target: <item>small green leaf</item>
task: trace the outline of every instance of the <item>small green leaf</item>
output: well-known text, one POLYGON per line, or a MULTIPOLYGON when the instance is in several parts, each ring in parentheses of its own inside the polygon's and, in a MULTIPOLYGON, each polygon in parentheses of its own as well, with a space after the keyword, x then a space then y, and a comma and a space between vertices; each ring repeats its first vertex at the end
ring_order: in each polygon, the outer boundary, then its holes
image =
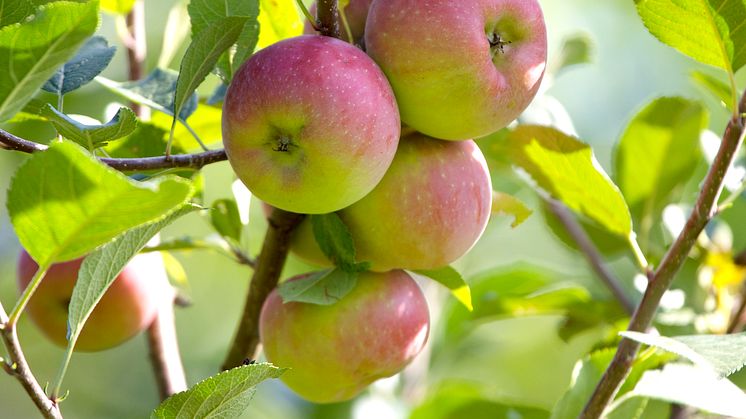
POLYGON ((177 219, 197 209, 191 205, 185 205, 159 221, 135 228, 127 232, 88 255, 82 264, 78 274, 78 278, 73 289, 68 311, 68 351, 73 349, 85 323, 94 309, 109 287, 131 259, 162 229, 177 219))
POLYGON ((71 92, 90 82, 108 66, 114 55, 116 48, 108 46, 106 39, 100 36, 94 36, 87 41, 80 49, 74 57, 57 70, 55 74, 46 82, 42 89, 48 92, 61 95, 71 92))
POLYGON ((443 285, 449 289, 454 297, 466 307, 468 311, 473 311, 471 291, 463 276, 456 270, 452 267, 449 266, 435 270, 416 270, 415 273, 431 279, 443 285))
POLYGON ((0 0, 0 28, 5 26, 23 21, 34 12, 34 5, 27 0, 0 0))
MULTIPOLYGON (((113 92, 128 100, 135 102, 159 111, 173 117, 174 101, 174 95, 178 78, 178 73, 169 69, 160 69, 156 68, 148 76, 141 80, 130 82, 118 83, 100 76, 96 77, 95 80, 113 92)), ((192 94, 189 98, 182 106, 179 115, 179 120, 183 122, 197 109, 198 101, 196 94, 192 94)))
POLYGON ((188 390, 169 397, 151 415, 151 419, 195 419, 218 418, 230 419, 239 417, 248 407, 254 394, 256 386, 267 379, 278 378, 286 371, 266 363, 242 366, 226 371, 202 381, 188 390))
POLYGON ((496 191, 493 191, 492 200, 492 213, 511 216, 515 219, 511 224, 511 228, 516 228, 526 220, 533 212, 532 210, 528 208, 524 202, 513 196, 508 194, 496 191))
POLYGON ((708 123, 708 113, 699 103, 676 97, 655 99, 631 120, 622 136, 616 151, 615 178, 630 208, 638 221, 645 217, 654 216, 668 204, 673 193, 683 186, 695 171, 702 158, 699 142, 701 133, 708 123))
POLYGON ((680 364, 668 364, 661 370, 646 371, 631 393, 632 395, 652 398, 669 402, 687 405, 715 414, 736 418, 746 418, 746 394, 737 386, 727 379, 719 378, 706 369, 692 365, 680 364))
POLYGON ((710 369, 719 377, 729 376, 742 368, 746 365, 746 333, 723 335, 702 335, 682 336, 670 338, 664 336, 647 334, 635 332, 622 332, 621 335, 630 339, 674 353, 687 359, 701 367, 710 369))
POLYGON ((113 14, 117 14, 122 15, 129 13, 133 6, 134 6, 135 0, 101 0, 101 9, 106 12, 113 14))
POLYGON ((95 31, 99 23, 98 1, 94 0, 86 3, 78 3, 61 1, 40 7, 29 21, 6 26, 0 29, 0 71, 4 76, 0 78, 0 121, 7 120, 23 108, 33 95, 55 72, 60 65, 64 64, 95 31))
POLYGON ((220 235, 224 237, 232 240, 236 243, 240 243, 243 228, 237 203, 232 199, 221 199, 214 202, 210 212, 211 222, 213 226, 220 235))
POLYGON ((505 148, 514 165, 526 172, 539 188, 577 212, 593 220, 611 232, 625 238, 630 236, 632 225, 630 213, 620 191, 609 178, 596 160, 590 146, 553 128, 525 125, 519 127, 510 133, 504 143, 505 148))
POLYGON ((357 272, 367 270, 369 266, 367 263, 357 263, 354 242, 351 234, 341 218, 335 212, 330 214, 314 215, 310 216, 313 229, 314 236, 320 248, 326 257, 343 270, 350 272, 357 272))
POLYGON ((131 134, 137 127, 138 122, 135 113, 128 108, 121 107, 111 121, 103 125, 88 125, 82 124, 55 109, 52 105, 46 104, 41 111, 41 115, 45 117, 55 128, 60 135, 81 145, 91 150, 95 148, 106 146, 109 141, 113 141, 131 134))
POLYGON ((118 172, 104 165, 73 142, 64 141, 53 143, 48 150, 32 155, 17 171, 8 190, 8 213, 20 242, 39 265, 43 266, 80 257, 134 227, 161 219, 175 208, 184 204, 192 196, 193 189, 189 181, 173 176, 163 176, 148 182, 135 182, 118 172))
POLYGON ((354 289, 357 283, 357 273, 353 272, 348 272, 335 268, 309 274, 294 280, 285 282, 279 285, 278 291, 284 303, 293 302, 298 302, 322 305, 332 305, 339 301, 351 291, 354 289))
POLYGON ((659 40, 698 61, 723 69, 730 73, 734 73, 746 63, 746 27, 743 23, 746 19, 746 4, 741 0, 636 0, 637 10, 648 30, 659 40))
MULTIPOLYGON (((192 96, 197 88, 216 65, 220 56, 234 44, 240 35, 247 18, 243 17, 226 17, 215 22, 199 33, 194 37, 181 62, 179 75, 177 80, 175 92, 173 114, 179 116, 182 108, 192 96)), ((176 122, 176 118, 174 117, 173 126, 176 122)))
POLYGON ((592 59, 594 44, 589 34, 585 33, 579 33, 571 36, 564 40, 560 50, 560 53, 554 65, 554 73, 556 74, 570 67, 590 63, 592 59))
POLYGON ((695 70, 691 74, 692 79, 710 93, 724 105, 727 110, 732 111, 733 104, 731 88, 728 83, 716 77, 704 72, 695 70))

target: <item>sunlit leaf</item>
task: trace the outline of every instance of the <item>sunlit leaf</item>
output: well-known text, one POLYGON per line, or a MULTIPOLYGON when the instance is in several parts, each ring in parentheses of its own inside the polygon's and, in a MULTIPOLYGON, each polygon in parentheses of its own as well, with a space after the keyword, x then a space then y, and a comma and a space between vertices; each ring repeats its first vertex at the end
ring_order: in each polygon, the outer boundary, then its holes
POLYGON ((0 79, 0 121, 8 120, 26 104, 37 90, 54 74, 57 68, 73 56, 78 49, 95 31, 99 22, 98 0, 85 3, 77 3, 61 1, 40 7, 30 21, 6 26, 0 29, 0 71, 3 75, 0 79))
POLYGON ((161 219, 175 208, 183 204, 191 195, 193 190, 189 181, 173 176, 163 176, 147 182, 136 182, 101 163, 74 142, 63 141, 53 143, 47 151, 34 154, 16 172, 8 192, 7 206, 9 215, 21 244, 40 266, 45 266, 51 263, 70 260, 80 257, 134 227, 161 219))
POLYGON ((511 224, 511 228, 515 228, 524 222, 533 212, 532 210, 528 208, 524 202, 513 196, 502 192, 493 191, 492 196, 492 213, 501 215, 512 216, 514 220, 511 224))
POLYGON ((661 41, 700 62, 721 68, 729 72, 735 72, 746 63, 746 27, 743 23, 746 19, 746 4, 741 0, 636 0, 637 10, 648 30, 661 41))
POLYGON ((259 24, 261 28, 257 45, 259 49, 266 47, 281 40, 300 35, 303 30, 303 22, 294 2, 288 1, 264 0, 260 0, 260 12, 258 18, 259 24))
POLYGON ((471 291, 463 276, 456 270, 452 267, 448 266, 443 268, 434 270, 416 270, 415 273, 426 277, 443 285, 450 290, 453 296, 466 307, 468 311, 473 311, 471 291))

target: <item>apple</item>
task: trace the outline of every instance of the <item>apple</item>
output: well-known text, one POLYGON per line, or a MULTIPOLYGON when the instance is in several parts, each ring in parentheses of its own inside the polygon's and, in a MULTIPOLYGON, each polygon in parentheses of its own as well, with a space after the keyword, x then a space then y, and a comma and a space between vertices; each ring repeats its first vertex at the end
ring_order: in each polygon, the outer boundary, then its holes
POLYGON ((538 91, 546 67, 547 35, 541 8, 536 0, 433 0, 425 1, 403 0, 376 1, 371 5, 365 31, 366 51, 381 67, 391 83, 397 98, 403 122, 421 132, 440 139, 457 140, 485 136, 506 126, 524 110, 538 91))
POLYGON ((255 54, 239 69, 227 91, 223 112, 223 140, 229 161, 237 175, 254 195, 273 206, 292 212, 309 214, 333 212, 350 205, 369 193, 382 178, 394 156, 400 133, 400 119, 394 95, 383 73, 367 55, 352 45, 333 38, 315 35, 306 35, 279 42, 255 54))
MULTIPOLYGON (((115 280, 95 308, 84 326, 75 348, 76 351, 99 351, 117 346, 128 340, 151 324, 156 315, 160 299, 165 297, 168 284, 165 269, 161 255, 157 253, 148 253, 135 256, 115 280)), ((27 305, 27 311, 31 319, 52 342, 63 347, 67 346, 67 330, 68 306, 83 258, 53 265, 49 270, 27 305)), ((18 258, 17 280, 20 291, 24 290, 38 269, 38 264, 23 250, 18 258)))
POLYGON ((305 399, 318 403, 339 402, 353 398, 375 380, 394 375, 403 369, 423 348, 429 334, 429 315, 427 303, 417 283, 405 271, 393 271, 385 273, 360 272, 355 288, 335 304, 327 306, 295 302, 284 303, 276 289, 270 294, 263 305, 260 317, 260 336, 266 358, 276 366, 291 368, 280 377, 288 386, 305 399))
MULTIPOLYGON (((343 12, 349 26, 352 37, 352 39, 347 39, 347 34, 342 21, 339 22, 342 38, 354 43, 362 40, 364 33, 367 16, 371 4, 373 0, 350 0, 346 7, 339 14, 343 12)), ((317 34, 310 22, 306 20, 304 27, 304 34, 317 34)), ((310 8, 309 11, 312 16, 316 16, 317 10, 317 2, 314 2, 310 8)))
MULTIPOLYGON (((490 175, 483 155, 474 141, 440 141, 418 133, 401 138, 396 156, 384 178, 372 192, 361 200, 337 213, 351 232, 356 249, 357 260, 370 262, 374 271, 386 271, 392 269, 435 269, 448 265, 466 253, 476 242, 484 231, 491 213, 492 191, 490 175)), ((306 220, 300 225, 292 238, 291 249, 295 255, 308 262, 326 267, 331 263, 326 259, 315 241, 310 221, 306 220)))

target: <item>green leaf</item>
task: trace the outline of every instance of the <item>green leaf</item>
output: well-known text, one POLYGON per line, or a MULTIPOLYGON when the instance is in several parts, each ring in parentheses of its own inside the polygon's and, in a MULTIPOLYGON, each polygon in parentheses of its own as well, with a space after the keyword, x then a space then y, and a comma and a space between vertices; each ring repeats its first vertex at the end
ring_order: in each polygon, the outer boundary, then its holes
MULTIPOLYGON (((215 66, 220 56, 234 44, 240 35, 247 18, 243 17, 226 17, 215 22, 199 33, 194 37, 181 62, 180 69, 175 92, 173 114, 179 115, 183 107, 193 95, 196 89, 200 85, 215 66)), ((172 126, 176 124, 175 116, 172 126)))
MULTIPOLYGON (((583 217, 579 217, 574 214, 572 215, 580 225, 600 252, 605 255, 616 255, 629 249, 629 244, 626 239, 612 233, 583 217)), ((541 207, 541 212, 544 218, 546 224, 554 235, 566 246, 576 251, 580 251, 579 247, 576 241, 571 237, 566 228, 551 210, 548 203, 543 200, 541 207)))
MULTIPOLYGON (((163 154, 168 140, 168 132, 164 129, 151 123, 139 121, 135 130, 121 140, 108 144, 105 149, 110 156, 117 158, 135 158, 151 156, 158 156, 163 154)), ((180 154, 186 152, 179 144, 174 144, 171 151, 175 154, 180 154)))
POLYGON ((7 201, 8 213, 20 242, 40 266, 78 258, 134 227, 163 218, 166 214, 187 201, 191 196, 193 189, 189 181, 173 176, 163 176, 148 182, 135 182, 118 172, 104 165, 73 142, 54 142, 47 151, 36 153, 18 169, 9 188, 7 201))
POLYGON ((710 93, 725 106, 725 108, 732 112, 733 105, 731 88, 728 83, 727 83, 716 77, 704 72, 695 70, 691 74, 692 79, 710 93))
POLYGON ((620 191, 609 178, 596 160, 590 146, 553 128, 526 125, 519 127, 510 133, 504 143, 506 150, 514 165, 526 172, 539 188, 577 212, 593 220, 611 232, 625 238, 630 236, 632 225, 630 213, 620 191))
POLYGON ((330 214, 312 215, 310 217, 313 229, 314 237, 325 256, 341 269, 350 272, 357 272, 367 270, 370 266, 366 263, 356 263, 356 253, 353 238, 347 227, 339 216, 335 212, 330 214))
POLYGON ((27 0, 0 0, 0 28, 5 26, 23 21, 34 12, 34 5, 27 0))
POLYGON ((746 63, 746 27, 743 23, 746 19, 746 4, 741 0, 636 0, 637 10, 648 30, 661 41, 696 60, 725 70, 730 73, 734 73, 746 63))
POLYGON ((223 237, 231 239, 236 243, 240 243, 243 228, 237 203, 232 199, 221 199, 214 202, 210 211, 211 223, 218 233, 223 237))
POLYGON ((106 12, 113 14, 118 14, 123 15, 129 13, 133 6, 134 6, 135 0, 101 0, 101 9, 106 12))
POLYGON ((354 289, 357 283, 357 272, 348 272, 335 268, 308 274, 300 278, 284 282, 278 286, 278 291, 284 303, 293 302, 298 302, 322 305, 331 305, 336 303, 354 289))
POLYGON ((38 89, 55 73, 56 69, 74 55, 78 48, 95 32, 99 22, 98 1, 93 0, 87 3, 77 3, 61 1, 40 7, 31 20, 21 24, 17 23, 0 29, 0 73, 5 74, 0 79, 0 121, 10 119, 16 112, 20 111, 38 89))
POLYGON ((511 227, 515 228, 524 222, 533 212, 532 210, 528 208, 524 202, 513 196, 508 194, 496 191, 493 191, 492 200, 492 214, 499 214, 513 217, 514 221, 511 223, 511 227))
POLYGON ((109 47, 106 39, 99 36, 94 36, 87 41, 80 49, 74 57, 57 70, 55 74, 46 82, 42 89, 48 92, 61 95, 71 92, 90 82, 108 66, 114 55, 116 47, 109 47))
MULTIPOLYGON (((174 99, 178 77, 178 73, 169 69, 160 69, 156 68, 148 76, 141 80, 130 82, 118 83, 100 76, 96 77, 95 80, 113 92, 128 100, 135 102, 159 111, 173 117, 174 99)), ((179 120, 183 122, 197 109, 198 101, 196 94, 192 94, 189 98, 182 106, 179 115, 179 120)))
POLYGON ((604 419, 636 419, 641 418, 648 404, 649 399, 645 397, 626 397, 618 401, 620 402, 611 405, 604 415, 604 419))
POLYGON ((746 394, 737 386, 727 379, 718 378, 709 371, 700 367, 682 364, 667 364, 662 371, 656 370, 646 371, 630 395, 647 397, 690 406, 715 414, 738 418, 746 418, 746 394))
POLYGON ((68 311, 68 352, 73 349, 86 321, 109 287, 131 259, 162 229, 177 219, 197 209, 196 207, 187 204, 160 220, 131 230, 118 237, 87 256, 83 262, 79 271, 77 280, 73 289, 68 311))
POLYGON ((723 335, 701 335, 681 336, 672 338, 635 332, 622 332, 621 335, 630 339, 674 353, 691 361, 697 365, 711 370, 719 377, 729 376, 742 368, 746 365, 746 333, 723 335))
POLYGON ((226 371, 202 381, 188 390, 169 397, 151 415, 151 419, 172 419, 237 418, 246 410, 252 399, 257 385, 268 379, 278 378, 286 371, 266 363, 242 366, 226 371))
POLYGON ((660 211, 670 202, 671 195, 686 183, 702 159, 699 141, 701 133, 708 123, 708 112, 698 103, 675 97, 664 97, 653 101, 634 117, 625 130, 616 151, 616 180, 626 200, 637 220, 651 216, 660 211))
POLYGON ((554 73, 556 74, 570 67, 590 63, 592 59, 594 45, 590 35, 586 33, 579 33, 571 36, 564 40, 560 50, 560 53, 554 66, 554 73))
POLYGON ((473 311, 473 308, 470 288, 461 274, 455 269, 452 267, 448 266, 435 270, 416 270, 415 273, 431 279, 443 285, 449 289, 454 297, 466 307, 468 311, 473 311))
POLYGON ((303 30, 303 21, 299 12, 293 2, 287 1, 265 0, 260 0, 260 12, 258 17, 258 21, 261 29, 257 44, 257 48, 261 49, 266 47, 281 40, 291 38, 302 34, 303 30))
POLYGON ((136 116, 133 111, 128 108, 122 107, 110 121, 103 125, 88 125, 82 124, 55 109, 52 105, 46 104, 42 109, 41 114, 52 124, 59 134, 66 138, 71 140, 90 150, 107 145, 107 143, 126 136, 132 133, 137 127, 138 122, 136 116))

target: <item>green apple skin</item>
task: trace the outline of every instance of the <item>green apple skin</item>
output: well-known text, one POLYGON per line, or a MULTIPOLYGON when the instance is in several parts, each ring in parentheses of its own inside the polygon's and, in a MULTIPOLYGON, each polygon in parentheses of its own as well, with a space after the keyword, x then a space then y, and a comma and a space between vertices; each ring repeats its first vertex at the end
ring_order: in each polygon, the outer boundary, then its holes
POLYGON ((333 212, 350 205, 370 192, 384 175, 395 153, 400 133, 400 121, 395 98, 386 78, 374 62, 358 48, 337 39, 315 35, 306 35, 279 42, 253 55, 236 73, 226 95, 222 123, 223 139, 228 158, 237 175, 254 195, 273 206, 292 212, 309 214, 333 212))
POLYGON ((398 373, 422 350, 429 333, 429 315, 427 303, 417 283, 405 271, 392 271, 385 273, 361 273, 355 288, 338 302, 329 306, 294 302, 284 303, 276 289, 271 293, 263 305, 260 317, 260 335, 266 358, 276 366, 291 368, 280 378, 301 397, 316 403, 331 403, 352 399, 374 381, 398 373))
MULTIPOLYGON (((373 271, 385 271, 393 269, 436 269, 448 265, 469 251, 484 232, 491 213, 492 191, 490 175, 483 155, 474 141, 440 141, 418 133, 414 133, 401 139, 397 153, 391 167, 377 187, 363 199, 337 213, 349 229, 355 243, 357 260, 371 262, 373 271)), ((330 265, 315 241, 310 221, 306 219, 292 236, 291 249, 296 256, 310 263, 320 266, 330 265)))
MULTIPOLYGON (((93 311, 85 325, 74 350, 85 352, 99 351, 115 347, 130 339, 152 323, 157 313, 158 306, 165 297, 168 284, 162 257, 157 253, 137 255, 124 269, 111 285, 93 311)), ((46 337, 59 346, 66 347, 68 307, 83 258, 53 265, 49 270, 27 305, 28 315, 46 337)), ((17 280, 20 291, 24 290, 38 269, 38 264, 23 250, 18 259, 17 280)))
MULTIPOLYGON (((364 34, 367 17, 370 6, 373 0, 350 0, 348 4, 344 9, 345 16, 351 32, 352 38, 351 42, 356 43, 362 40, 364 34)), ((304 26, 304 34, 318 34, 307 19, 304 26)), ((347 34, 341 19, 339 22, 342 39, 347 39, 347 34)), ((316 16, 317 10, 317 2, 314 2, 309 9, 312 16, 316 16)))
POLYGON ((481 137, 497 131, 518 117, 537 93, 546 67, 547 35, 541 8, 536 0, 387 0, 374 2, 370 8, 365 33, 366 51, 381 67, 391 83, 397 98, 403 123, 437 139, 458 140, 481 137))

